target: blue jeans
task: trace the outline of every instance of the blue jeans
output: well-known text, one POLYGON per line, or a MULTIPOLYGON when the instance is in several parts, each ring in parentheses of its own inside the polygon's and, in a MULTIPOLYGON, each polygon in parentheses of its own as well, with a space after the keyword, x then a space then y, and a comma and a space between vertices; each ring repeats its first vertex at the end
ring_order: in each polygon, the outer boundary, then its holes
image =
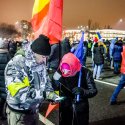
POLYGON ((119 72, 119 66, 120 62, 114 62, 114 72, 117 73, 119 72))
POLYGON ((114 60, 112 58, 110 61, 110 68, 112 69, 114 66, 114 60))
POLYGON ((122 90, 125 85, 125 74, 121 74, 120 80, 118 85, 115 89, 111 97, 111 101, 116 101, 117 97, 121 90, 121 88, 122 90))
POLYGON ((97 78, 99 78, 101 74, 102 64, 101 65, 97 65, 95 64, 93 72, 93 78, 99 79, 97 78))

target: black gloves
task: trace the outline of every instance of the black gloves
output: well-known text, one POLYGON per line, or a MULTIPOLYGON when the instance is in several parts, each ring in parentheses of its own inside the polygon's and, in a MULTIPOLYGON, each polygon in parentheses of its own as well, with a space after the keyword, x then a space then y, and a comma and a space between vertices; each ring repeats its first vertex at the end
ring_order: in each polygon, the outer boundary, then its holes
POLYGON ((82 94, 84 94, 84 89, 80 87, 76 87, 72 89, 72 93, 75 95, 82 94))

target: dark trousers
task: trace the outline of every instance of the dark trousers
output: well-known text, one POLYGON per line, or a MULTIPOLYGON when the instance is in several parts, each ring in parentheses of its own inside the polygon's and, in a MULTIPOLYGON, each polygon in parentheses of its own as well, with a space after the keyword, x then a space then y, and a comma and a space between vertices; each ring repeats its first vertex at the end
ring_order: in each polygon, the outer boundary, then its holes
POLYGON ((69 107, 61 107, 60 110, 60 121, 59 125, 88 125, 89 123, 89 112, 87 107, 86 106, 87 110, 85 111, 80 110, 82 111, 78 111, 76 107, 75 106, 71 106, 69 107))
POLYGON ((125 85, 125 74, 121 74, 120 80, 117 87, 115 89, 111 97, 111 101, 116 101, 119 94, 121 90, 121 88, 122 90, 125 85))
POLYGON ((5 110, 6 106, 6 100, 2 98, 0 98, 0 111, 1 109, 0 114, 1 119, 6 119, 6 110, 5 112, 6 108, 5 110))
POLYGON ((118 61, 114 61, 114 73, 120 73, 120 62, 118 61))

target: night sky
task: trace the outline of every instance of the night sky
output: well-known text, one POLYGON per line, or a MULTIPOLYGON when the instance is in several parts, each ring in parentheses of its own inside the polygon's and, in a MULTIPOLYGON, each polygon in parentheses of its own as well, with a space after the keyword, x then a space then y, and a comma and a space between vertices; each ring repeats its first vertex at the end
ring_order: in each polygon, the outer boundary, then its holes
MULTIPOLYGON (((113 27, 115 26, 115 27, 117 26, 122 29, 125 29, 125 0, 64 0, 63 22, 63 27, 70 28, 77 28, 77 26, 82 26, 80 25, 86 26, 89 19, 91 19, 93 24, 94 23, 97 22, 100 26, 109 25, 113 27), (120 25, 118 21, 122 18, 123 19, 120 23, 120 25)), ((0 0, 0 22, 5 22, 13 24, 18 20, 24 19, 30 21, 32 13, 32 9, 34 1, 35 0, 0 0)))

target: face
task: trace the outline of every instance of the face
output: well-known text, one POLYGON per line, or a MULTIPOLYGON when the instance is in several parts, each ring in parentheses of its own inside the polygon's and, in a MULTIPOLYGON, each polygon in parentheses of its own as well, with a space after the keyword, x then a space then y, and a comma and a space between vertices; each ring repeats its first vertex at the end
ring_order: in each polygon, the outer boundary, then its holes
POLYGON ((37 63, 40 64, 44 62, 46 65, 46 62, 47 56, 45 56, 34 53, 35 58, 37 63))
POLYGON ((63 65, 62 63, 61 70, 62 74, 64 77, 68 77, 70 74, 70 69, 69 65, 68 65, 64 63, 63 65))
POLYGON ((62 74, 66 75, 70 73, 70 70, 66 69, 62 69, 62 74))

